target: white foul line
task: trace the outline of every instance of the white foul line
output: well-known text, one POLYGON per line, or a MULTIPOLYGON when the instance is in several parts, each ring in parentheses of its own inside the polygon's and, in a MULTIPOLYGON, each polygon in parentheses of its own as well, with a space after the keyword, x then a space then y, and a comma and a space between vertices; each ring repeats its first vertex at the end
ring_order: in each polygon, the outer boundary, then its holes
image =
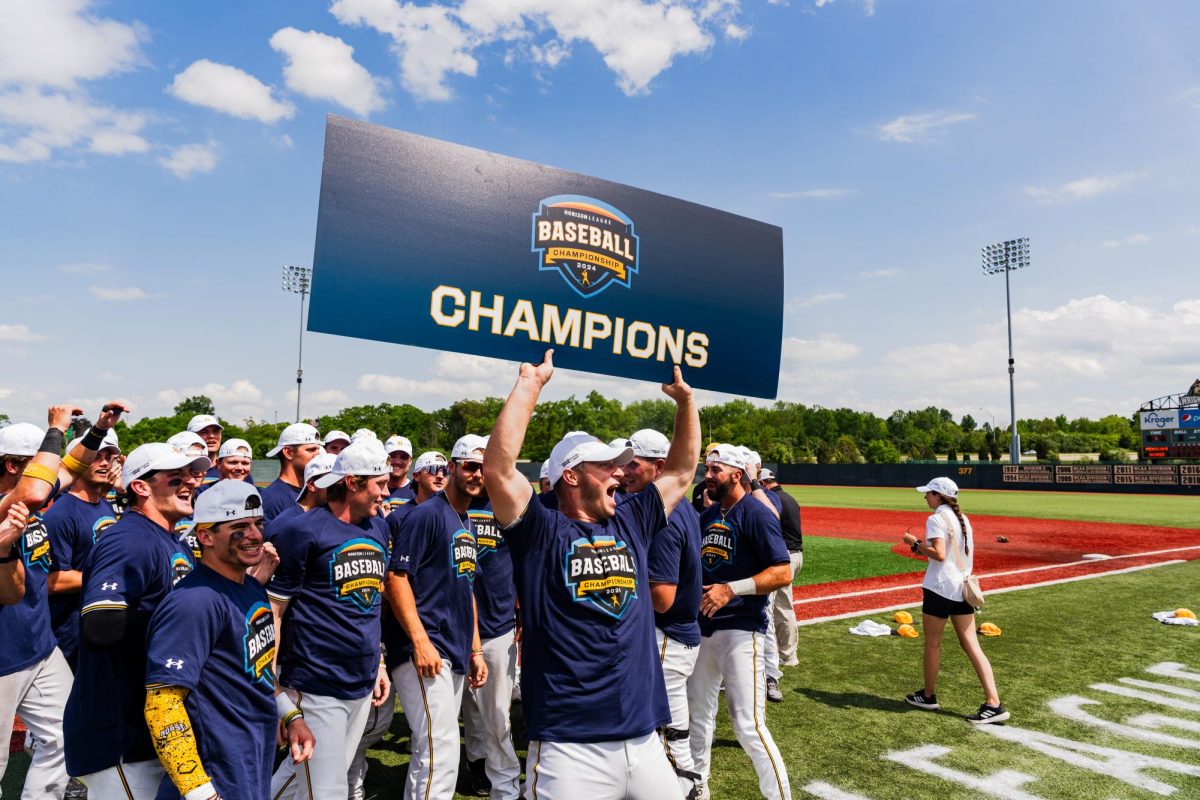
MULTIPOLYGON (((1000 588, 986 591, 984 595, 990 595, 1055 585, 1083 580, 1133 572, 1162 566, 1189 563, 1183 560, 1172 560, 1151 564, 1141 565, 1120 569, 1015 586, 1000 588)), ((921 603, 905 603, 870 609, 865 609, 834 615, 802 620, 797 621, 798 626, 803 626, 909 608, 919 608, 921 603)), ((902 588, 915 588, 913 587, 898 587, 902 588)))
MULTIPOLYGON (((981 580, 998 577, 1084 565, 1100 564, 1116 560, 1153 556, 1192 550, 1200 550, 1200 545, 1113 556, 1103 560, 1090 559, 1004 571, 1000 572, 977 575, 981 580)), ((797 606, 809 603, 889 592, 915 588, 921 588, 921 583, 871 589, 795 600, 792 605, 797 606)))

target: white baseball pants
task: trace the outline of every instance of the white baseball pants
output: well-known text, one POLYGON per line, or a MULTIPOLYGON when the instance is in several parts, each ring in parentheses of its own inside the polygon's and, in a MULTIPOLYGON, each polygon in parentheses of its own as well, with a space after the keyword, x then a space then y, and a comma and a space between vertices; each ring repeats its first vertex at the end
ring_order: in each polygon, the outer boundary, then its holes
POLYGON ((690 740, 695 768, 706 784, 710 773, 711 748, 722 681, 732 726, 741 747, 750 757, 757 773, 761 795, 772 800, 790 800, 790 789, 785 765, 766 725, 763 644, 764 634, 737 630, 720 630, 702 639, 695 668, 688 683, 688 699, 690 715, 690 740))
POLYGON ((515 630, 501 636, 483 640, 484 659, 488 670, 487 683, 478 689, 467 688, 463 695, 462 707, 467 758, 472 762, 485 759, 486 772, 491 785, 490 800, 517 800, 520 793, 520 764, 512 742, 510 715, 513 686, 516 679, 516 660, 515 630))
MULTIPOLYGON (((773 592, 769 606, 774 623, 778 645, 778 662, 784 666, 793 666, 797 665, 798 628, 791 582, 789 585, 773 592)), ((803 567, 803 551, 789 552, 791 574, 792 581, 803 567)))
MULTIPOLYGON (((122 764, 80 778, 87 788, 88 800, 154 800, 165 773, 158 759, 144 761, 122 764)), ((63 797, 61 793, 54 797, 63 797)))
POLYGON ((354 701, 309 694, 290 689, 284 689, 302 712, 315 740, 313 753, 309 760, 298 765, 294 763, 289 755, 274 774, 271 785, 271 797, 275 800, 324 800, 348 797, 347 775, 349 766, 365 725, 370 706, 371 695, 354 701))
MULTIPOLYGON (((655 632, 664 678, 671 717, 671 722, 662 737, 670 761, 677 774, 681 772, 695 773, 689 738, 690 717, 688 707, 687 683, 694 669, 698 653, 698 647, 688 646, 672 639, 656 627, 655 632)), ((685 795, 690 792, 695 781, 679 774, 679 781, 685 795)))
POLYGON ((652 734, 627 740, 595 743, 530 742, 525 800, 674 800, 683 800, 684 794, 658 734, 652 734))
POLYGON ((464 676, 452 673, 450 660, 443 659, 441 671, 434 678, 421 678, 411 660, 401 665, 394 672, 395 685, 411 731, 411 754, 403 798, 407 800, 449 800, 454 796, 460 755, 458 717, 462 702, 464 676))
POLYGON ((12 733, 14 714, 19 714, 33 737, 32 760, 25 779, 24 800, 48 800, 62 797, 68 782, 65 760, 63 732, 63 713, 74 677, 65 659, 56 646, 47 657, 23 670, 0 677, 0 777, 4 774, 9 757, 8 746, 12 733))
POLYGON ((381 706, 369 708, 364 731, 357 746, 348 771, 349 800, 363 800, 365 778, 367 771, 366 753, 368 749, 381 741, 390 728, 395 714, 396 691, 394 682, 390 685, 388 697, 381 706))

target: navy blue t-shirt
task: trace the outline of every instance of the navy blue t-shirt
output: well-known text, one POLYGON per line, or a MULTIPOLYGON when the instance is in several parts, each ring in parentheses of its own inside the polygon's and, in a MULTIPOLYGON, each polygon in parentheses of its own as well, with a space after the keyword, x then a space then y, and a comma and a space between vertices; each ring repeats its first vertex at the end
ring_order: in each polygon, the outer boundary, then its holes
MULTIPOLYGON (((51 571, 81 571, 95 543, 103 531, 116 523, 116 515, 107 500, 102 499, 95 503, 90 503, 72 494, 63 493, 44 515, 44 523, 49 535, 54 559, 51 571)), ((53 631, 59 647, 68 661, 74 662, 79 646, 79 611, 81 607, 81 595, 78 591, 49 595, 49 606, 53 631)))
POLYGON ((29 521, 19 541, 19 552, 24 563, 25 577, 25 594, 19 602, 0 606, 0 676, 8 675, 25 669, 49 656, 56 644, 51 625, 51 619, 47 597, 47 576, 53 565, 52 545, 40 514, 35 514, 29 521))
MULTIPOLYGON (((384 657, 389 673, 410 657, 410 643, 405 632, 394 614, 390 603, 383 601, 381 615, 381 640, 386 651, 384 657)), ((411 502, 400 505, 386 516, 385 521, 389 532, 388 551, 389 562, 396 545, 403 520, 419 505, 415 499, 411 502)))
POLYGON ((299 514, 305 513, 305 509, 298 502, 285 509, 268 522, 264 523, 264 537, 265 541, 272 541, 277 531, 281 529, 286 521, 299 514))
MULTIPOLYGON (((701 539, 700 559, 703 570, 703 584, 726 583, 753 576, 775 564, 790 564, 789 554, 783 540, 779 520, 761 502, 747 494, 726 513, 722 513, 722 505, 716 502, 700 515, 701 539)), ((702 635, 709 635, 716 630, 737 630, 765 632, 767 624, 765 612, 769 595, 734 596, 714 617, 701 616, 699 620, 702 635)))
POLYGON ((764 489, 763 492, 774 507, 777 513, 782 514, 782 501, 776 493, 764 489))
POLYGON ((384 499, 381 510, 380 515, 385 517, 404 505, 412 503, 416 498, 414 484, 410 481, 401 487, 391 490, 388 497, 384 499))
MULTIPOLYGON (((476 571, 476 544, 468 515, 459 513, 451 506, 444 493, 440 492, 404 516, 388 568, 393 572, 409 576, 419 617, 433 645, 442 657, 450 660, 452 672, 466 674, 474 633, 473 585, 476 571)), ((397 642, 400 649, 394 656, 404 659, 412 658, 412 646, 406 635, 397 642)))
POLYGON ((195 525, 193 517, 189 516, 178 521, 175 525, 173 529, 177 539, 183 547, 186 547, 191 554, 194 561, 199 561, 201 557, 201 549, 195 534, 195 525))
POLYGON ((92 612, 109 609, 123 609, 129 613, 125 638, 111 647, 96 649, 85 644, 80 647, 76 675, 63 718, 68 773, 74 776, 85 775, 115 766, 119 761, 133 762, 157 758, 144 719, 145 632, 150 617, 175 584, 193 569, 191 556, 172 533, 140 513, 130 510, 97 541, 84 567, 81 618, 92 612))
POLYGON ((295 515, 276 531, 272 540, 281 560, 267 589, 271 598, 288 602, 280 645, 279 670, 282 685, 313 694, 347 700, 359 700, 371 693, 378 673, 380 632, 380 603, 387 562, 387 528, 381 517, 369 516, 356 525, 338 520, 325 505, 307 513, 295 515))
MULTIPOLYGON (((148 623, 145 686, 178 686, 190 690, 184 703, 195 734, 201 763, 222 797, 269 798, 275 745, 276 714, 273 667, 275 631, 268 597, 259 582, 249 577, 239 584, 200 564, 162 602, 148 623)), ((162 800, 179 797, 169 779, 164 781, 158 796, 162 800)))
POLYGON ((260 490, 264 519, 264 525, 291 506, 295 505, 301 489, 285 482, 282 478, 278 478, 266 487, 260 490))
POLYGON ((502 532, 512 552, 524 629, 521 683, 526 733, 531 740, 566 742, 603 742, 645 736, 671 720, 661 668, 655 644, 653 611, 647 578, 647 555, 651 540, 667 523, 656 486, 618 505, 614 517, 602 523, 579 522, 544 507, 532 494, 522 519, 502 532))
POLYGON ((675 584, 676 588, 674 603, 665 613, 655 613, 655 625, 669 637, 685 645, 694 646, 700 644, 699 609, 702 592, 700 557, 700 536, 699 515, 690 503, 680 502, 669 516, 667 525, 655 538, 651 546, 648 560, 649 580, 653 583, 675 584))
POLYGON ((506 634, 514 629, 516 624, 516 589, 511 552, 496 523, 490 502, 483 498, 478 498, 472 502, 468 511, 476 541, 477 572, 474 587, 478 616, 478 623, 481 639, 492 639, 506 634))

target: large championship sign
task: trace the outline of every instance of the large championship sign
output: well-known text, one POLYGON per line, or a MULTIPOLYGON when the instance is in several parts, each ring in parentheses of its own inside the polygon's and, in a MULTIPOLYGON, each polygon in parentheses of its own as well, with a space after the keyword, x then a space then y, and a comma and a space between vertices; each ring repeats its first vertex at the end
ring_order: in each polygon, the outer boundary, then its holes
POLYGON ((781 228, 728 213, 604 180, 360 122, 330 116, 327 128, 308 330, 521 361, 540 361, 545 348, 554 347, 556 366, 652 381, 670 381, 674 363, 694 387, 768 398, 776 396, 782 332, 783 282, 781 228))

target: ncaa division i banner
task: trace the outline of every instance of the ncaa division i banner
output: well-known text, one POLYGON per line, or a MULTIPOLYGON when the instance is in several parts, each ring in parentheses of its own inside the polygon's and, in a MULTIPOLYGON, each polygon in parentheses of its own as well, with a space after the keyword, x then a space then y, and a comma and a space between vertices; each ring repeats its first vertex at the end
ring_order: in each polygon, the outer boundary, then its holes
POLYGON ((782 232, 779 227, 605 180, 331 115, 327 124, 308 330, 535 363, 553 346, 555 366, 657 382, 669 382, 674 363, 693 387, 766 398, 776 397, 781 344, 783 293, 782 232))

